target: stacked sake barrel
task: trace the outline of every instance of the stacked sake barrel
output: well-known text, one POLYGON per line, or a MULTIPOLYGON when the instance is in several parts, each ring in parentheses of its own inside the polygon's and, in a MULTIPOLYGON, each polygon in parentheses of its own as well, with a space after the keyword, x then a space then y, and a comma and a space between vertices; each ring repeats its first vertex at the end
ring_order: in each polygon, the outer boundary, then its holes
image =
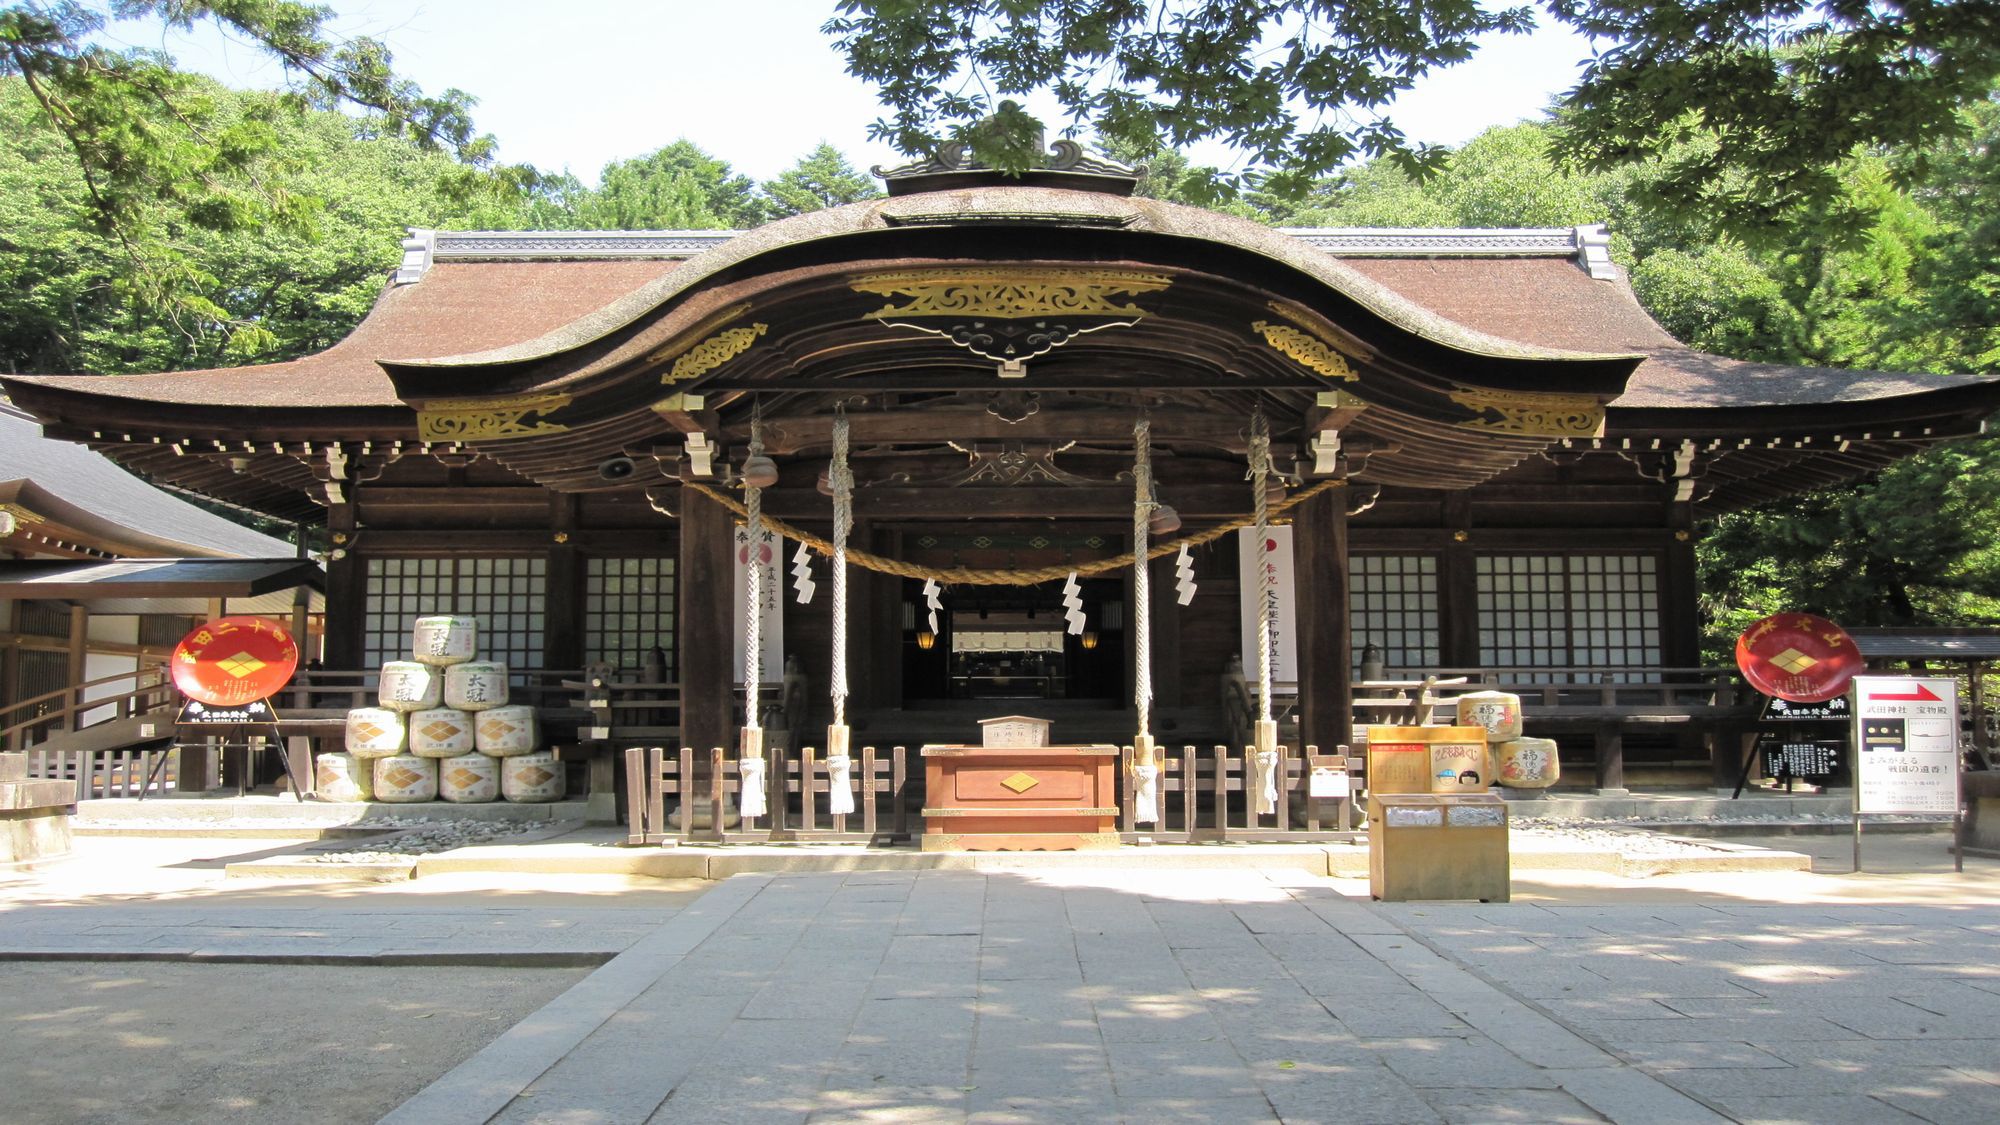
POLYGON ((346 754, 321 756, 321 794, 324 799, 416 803, 440 799, 456 803, 557 801, 564 796, 564 773, 551 752, 539 749, 539 731, 533 707, 508 703, 508 670, 504 664, 477 660, 477 621, 468 617, 440 615, 418 618, 413 630, 412 660, 385 662, 379 676, 378 707, 352 709, 347 716, 346 754))
POLYGON ((1521 789, 1548 789, 1559 780, 1559 759, 1554 739, 1523 737, 1521 702, 1516 694, 1494 691, 1481 691, 1458 696, 1456 700, 1458 725, 1480 727, 1487 731, 1489 764, 1494 782, 1503 787, 1521 789))

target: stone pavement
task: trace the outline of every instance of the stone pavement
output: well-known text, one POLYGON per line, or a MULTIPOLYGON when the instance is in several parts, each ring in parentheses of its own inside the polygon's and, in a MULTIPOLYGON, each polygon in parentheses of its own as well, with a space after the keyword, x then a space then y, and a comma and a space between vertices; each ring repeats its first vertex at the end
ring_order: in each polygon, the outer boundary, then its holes
POLYGON ((389 1116, 387 1122, 1181 1121, 1390 1122, 1994 1121, 2000 1112, 2000 913, 1992 906, 1769 905, 1720 899, 1702 904, 1373 904, 1297 872, 1065 870, 1034 873, 894 872, 739 876, 728 880, 389 1116))

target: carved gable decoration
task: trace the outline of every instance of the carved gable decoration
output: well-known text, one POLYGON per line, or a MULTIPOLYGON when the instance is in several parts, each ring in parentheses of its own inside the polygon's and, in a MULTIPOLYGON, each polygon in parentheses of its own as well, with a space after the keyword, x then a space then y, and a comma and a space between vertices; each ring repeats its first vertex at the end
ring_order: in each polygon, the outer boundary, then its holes
POLYGON ((1084 334, 1134 324, 1151 314, 1129 298, 1167 289, 1173 280, 1164 273, 1112 268, 1041 266, 998 266, 934 270, 907 270, 861 275, 848 282, 854 291, 891 297, 891 302, 865 316, 886 325, 932 335, 997 364, 1002 378, 1024 377, 1026 361, 1045 354, 1084 334))
POLYGON ((1460 427, 1537 437, 1568 438, 1602 436, 1605 423, 1604 403, 1590 396, 1505 391, 1460 386, 1449 396, 1453 401, 1475 412, 1475 417, 1457 423, 1460 427))
POLYGON ((434 399, 422 403, 418 410, 419 435, 422 440, 436 442, 463 442, 521 437, 562 432, 569 427, 548 420, 548 415, 572 401, 568 394, 541 395, 487 398, 434 399))

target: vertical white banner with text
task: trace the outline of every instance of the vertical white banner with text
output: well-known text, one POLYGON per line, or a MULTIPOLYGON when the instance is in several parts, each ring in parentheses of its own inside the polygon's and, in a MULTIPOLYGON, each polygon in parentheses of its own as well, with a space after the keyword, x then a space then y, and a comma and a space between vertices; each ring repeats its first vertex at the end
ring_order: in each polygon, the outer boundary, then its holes
MULTIPOLYGON (((775 532, 764 529, 758 549, 762 567, 760 682, 768 683, 782 680, 784 656, 783 604, 785 579, 781 556, 783 541, 775 532)), ((744 642, 747 625, 746 601, 750 552, 750 533, 747 527, 738 525, 734 530, 733 608, 735 625, 732 652, 732 683, 744 683, 744 642)))
POLYGON ((1254 683, 1257 675, 1257 628, 1260 620, 1258 598, 1261 588, 1273 609, 1270 619, 1273 684, 1288 690, 1294 689, 1297 681, 1295 574, 1291 526, 1269 527, 1267 536, 1261 544, 1253 527, 1238 532, 1242 660, 1246 678, 1254 683), (1259 583, 1260 571, 1270 574, 1267 583, 1259 583))

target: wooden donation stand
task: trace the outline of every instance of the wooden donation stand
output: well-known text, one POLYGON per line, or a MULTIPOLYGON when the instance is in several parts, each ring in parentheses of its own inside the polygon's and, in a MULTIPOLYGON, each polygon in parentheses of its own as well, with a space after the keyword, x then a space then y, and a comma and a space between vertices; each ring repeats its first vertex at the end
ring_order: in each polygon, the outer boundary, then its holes
POLYGON ((1493 773, 1483 727, 1470 726, 1392 727, 1368 727, 1370 893, 1378 901, 1457 899, 1503 902, 1510 900, 1510 853, 1506 804, 1488 791, 1493 773))
POLYGON ((924 851, 1073 850, 1110 848, 1118 846, 1116 776, 1119 748, 1109 745, 1047 746, 1047 721, 1030 717, 1012 716, 983 721, 987 745, 924 745, 927 804, 921 846, 924 851))

